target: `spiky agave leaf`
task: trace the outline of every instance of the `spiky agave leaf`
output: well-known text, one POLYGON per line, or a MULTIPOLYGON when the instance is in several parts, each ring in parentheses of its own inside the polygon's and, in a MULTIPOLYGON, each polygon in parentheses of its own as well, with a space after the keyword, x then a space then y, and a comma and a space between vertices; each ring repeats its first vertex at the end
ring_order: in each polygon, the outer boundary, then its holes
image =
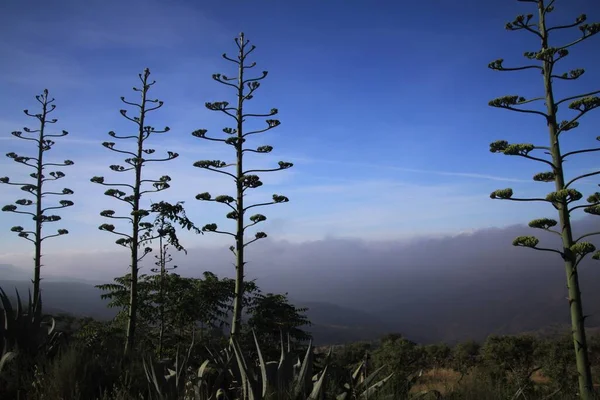
MULTIPOLYGON (((0 328, 0 335, 3 340, 2 356, 11 351, 17 349, 21 352, 26 352, 33 355, 43 351, 47 357, 51 358, 56 352, 60 344, 59 339, 63 338, 61 332, 55 332, 56 322, 51 316, 42 316, 42 311, 41 293, 37 302, 32 301, 30 290, 28 295, 29 301, 25 312, 19 292, 16 288, 16 309, 12 304, 4 290, 0 287, 0 301, 4 316, 4 323, 0 328)), ((15 356, 6 356, 11 360, 15 356)))
POLYGON ((258 342, 254 329, 252 329, 252 333, 256 347, 259 361, 259 365, 261 376, 262 390, 261 395, 262 393, 262 398, 265 398, 271 382, 268 381, 267 369, 266 364, 264 360, 263 355, 258 342))
POLYGON ((357 387, 357 391, 363 390, 363 388, 368 388, 364 390, 368 390, 369 386, 381 372, 385 369, 386 365, 383 365, 374 371, 369 375, 365 378, 363 382, 358 383, 357 387))
POLYGON ((4 352, 0 358, 0 373, 1 375, 4 369, 11 361, 17 357, 18 353, 15 351, 6 351, 8 352, 4 352))
POLYGON ((314 355, 313 353, 312 340, 308 343, 308 347, 303 360, 299 368, 298 373, 295 377, 294 387, 293 394, 295 398, 304 397, 311 392, 312 388, 312 374, 314 355))
POLYGON ((325 359, 325 366, 316 380, 313 386, 312 392, 308 398, 308 400, 318 400, 322 398, 322 395, 330 361, 333 349, 332 346, 328 352, 325 359))
MULTIPOLYGON (((277 371, 277 380, 278 390, 282 391, 287 389, 292 381, 294 376, 293 370, 294 366, 294 363, 290 356, 289 342, 287 349, 284 343, 283 334, 282 330, 280 332, 281 353, 277 371)), ((289 340, 289 334, 288 337, 289 340)))
POLYGON ((381 390, 384 385, 393 377, 394 373, 392 373, 386 377, 378 382, 369 387, 363 392, 361 393, 360 398, 363 399, 369 398, 371 397, 381 390))
POLYGON ((231 343, 237 362, 238 369, 241 387, 242 389, 242 400, 255 400, 256 396, 254 392, 254 387, 250 383, 249 372, 245 361, 240 347, 236 340, 232 338, 231 343))
POLYGON ((159 363, 155 362, 149 357, 147 362, 145 357, 142 357, 142 362, 145 375, 149 385, 150 392, 153 392, 157 394, 158 398, 162 398, 163 396, 162 388, 166 386, 166 381, 165 376, 161 373, 157 373, 156 369, 159 365, 159 363))

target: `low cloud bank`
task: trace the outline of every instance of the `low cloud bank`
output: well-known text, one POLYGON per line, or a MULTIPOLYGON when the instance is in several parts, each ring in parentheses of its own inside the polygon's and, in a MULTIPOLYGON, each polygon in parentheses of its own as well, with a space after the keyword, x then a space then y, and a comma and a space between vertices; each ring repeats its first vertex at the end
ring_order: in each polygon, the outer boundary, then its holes
MULTIPOLYGON (((568 307, 566 301, 565 274, 561 258, 555 254, 513 247, 512 240, 518 235, 537 235, 542 247, 557 247, 560 243, 560 237, 522 225, 493 228, 452 236, 432 238, 423 237, 404 241, 371 241, 355 239, 334 238, 302 243, 292 243, 267 239, 250 246, 248 252, 247 279, 256 279, 263 291, 288 292, 291 297, 305 301, 328 302, 365 311, 384 320, 398 331, 425 341, 484 336, 491 332, 509 332, 533 329, 549 324, 568 322, 568 307)), ((106 281, 126 272, 127 253, 87 253, 83 250, 76 252, 46 256, 44 271, 49 275, 65 275, 73 278, 106 281)), ((224 245, 218 248, 190 247, 187 255, 174 254, 179 274, 198 277, 207 269, 221 276, 234 276, 233 256, 224 245)), ((589 260, 580 266, 586 314, 592 314, 588 321, 592 325, 600 325, 600 302, 596 293, 600 277, 600 266, 589 260)), ((575 235, 594 230, 598 223, 591 217, 574 222, 575 235)), ((144 268, 146 272, 153 266, 150 254, 144 268)), ((1 258, 0 262, 16 264, 1 258)))

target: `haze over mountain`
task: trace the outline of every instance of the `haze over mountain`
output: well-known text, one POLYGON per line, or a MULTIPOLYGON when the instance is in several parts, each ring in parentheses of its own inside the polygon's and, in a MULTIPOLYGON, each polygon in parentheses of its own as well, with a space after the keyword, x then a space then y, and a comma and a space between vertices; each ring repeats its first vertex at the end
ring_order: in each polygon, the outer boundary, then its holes
MULTIPOLYGON (((372 338, 386 332, 399 332, 416 341, 425 342, 445 341, 452 342, 469 338, 482 339, 490 333, 514 333, 539 330, 551 325, 569 322, 564 271, 560 257, 554 254, 514 247, 510 244, 517 235, 537 235, 543 247, 556 247, 558 237, 520 224, 504 228, 486 229, 454 236, 397 241, 363 241, 355 239, 330 239, 301 243, 266 240, 249 251, 248 279, 256 279, 263 291, 287 292, 295 304, 309 306, 318 342, 334 342, 372 338)), ((107 253, 99 257, 95 254, 55 258, 52 264, 62 266, 51 272, 73 271, 71 278, 86 277, 91 270, 106 282, 124 272, 127 262, 126 253, 107 253)), ((175 254, 179 274, 187 276, 201 276, 202 271, 209 270, 221 276, 232 276, 231 255, 226 248, 189 247, 187 255, 175 254)), ((79 313, 98 313, 102 306, 98 299, 99 292, 87 285, 71 284, 65 285, 47 280, 46 303, 61 309, 76 307, 79 313), (50 295, 52 285, 62 288, 50 295)), ((588 327, 600 326, 600 263, 589 260, 580 266, 581 284, 588 327)), ((591 217, 575 222, 575 235, 597 229, 597 222, 591 217)), ((1 266, 0 282, 3 286, 5 266, 1 266)))

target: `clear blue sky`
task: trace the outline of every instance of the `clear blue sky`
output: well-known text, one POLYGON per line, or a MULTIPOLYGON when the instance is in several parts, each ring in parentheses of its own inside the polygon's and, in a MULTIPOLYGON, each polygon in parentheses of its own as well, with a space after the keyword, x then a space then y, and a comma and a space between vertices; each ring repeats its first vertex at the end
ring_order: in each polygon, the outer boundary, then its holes
MULTIPOLYGON (((150 95, 165 101, 164 107, 150 116, 153 127, 171 126, 169 134, 149 140, 159 152, 168 149, 181 153, 178 160, 153 166, 147 177, 169 174, 173 179, 172 188, 151 199, 185 200, 189 215, 200 225, 214 221, 226 227, 225 208, 193 200, 197 192, 231 193, 231 183, 214 174, 192 167, 194 161, 204 159, 232 160, 231 148, 194 138, 189 133, 201 127, 216 135, 231 122, 204 108, 205 101, 233 100, 232 91, 210 79, 213 73, 235 74, 231 64, 219 57, 224 52, 235 54, 234 38, 241 30, 258 47, 251 58, 258 63, 256 71, 270 71, 249 107, 259 113, 277 107, 282 126, 252 141, 253 145, 272 144, 275 148, 272 154, 251 156, 250 165, 267 167, 282 159, 296 163, 291 170, 263 175, 265 185, 248 198, 252 200, 268 200, 273 192, 287 195, 292 202, 262 210, 270 219, 263 227, 272 238, 299 241, 335 236, 375 239, 446 233, 525 222, 536 217, 553 216, 551 207, 495 201, 487 196, 495 189, 512 187, 519 196, 544 195, 553 189, 551 184, 534 183, 530 177, 545 169, 535 162, 489 153, 489 143, 498 139, 547 145, 547 133, 542 118, 488 107, 489 99, 517 93, 529 98, 543 94, 542 78, 535 71, 505 73, 488 70, 488 62, 503 57, 507 66, 524 64, 523 51, 535 51, 539 45, 531 33, 505 31, 504 25, 518 14, 533 12, 530 4, 513 1, 422 1, 412 2, 352 0, 244 1, 60 1, 51 2, 6 0, 0 6, 0 149, 33 155, 30 143, 13 138, 9 133, 35 122, 22 114, 22 108, 36 109, 35 95, 47 87, 56 101, 57 128, 70 131, 47 155, 50 160, 72 159, 77 165, 61 169, 68 176, 54 185, 74 189, 76 206, 60 213, 65 221, 47 227, 67 227, 72 235, 48 243, 49 253, 83 245, 87 251, 114 249, 114 236, 97 230, 98 225, 107 221, 97 214, 103 209, 118 209, 117 202, 102 195, 105 189, 88 181, 95 174, 114 180, 107 166, 121 162, 119 155, 101 147, 110 129, 123 134, 133 127, 119 115, 120 96, 136 99, 131 87, 139 83, 137 75, 148 66, 157 82, 150 95)), ((557 82, 558 97, 599 89, 600 36, 575 47, 560 69, 586 68, 586 74, 576 82, 557 82)), ((558 1, 551 23, 569 22, 584 11, 592 22, 600 20, 600 9, 594 0, 558 1)), ((8 231, 10 225, 30 223, 19 216, 0 214, 1 256, 31 251, 29 244, 8 231)), ((583 118, 581 128, 565 134, 565 149, 594 146, 600 120, 597 112, 583 118)), ((597 154, 569 162, 570 174, 586 172, 598 167, 597 154)), ((2 158, 0 176, 22 177, 26 168, 2 158)), ((0 186, 0 201, 5 205, 22 196, 17 187, 0 186)), ((204 244, 226 243, 212 234, 188 240, 204 244)), ((578 186, 586 195, 598 189, 593 177, 578 186)), ((559 44, 575 37, 577 30, 559 38, 559 44)))

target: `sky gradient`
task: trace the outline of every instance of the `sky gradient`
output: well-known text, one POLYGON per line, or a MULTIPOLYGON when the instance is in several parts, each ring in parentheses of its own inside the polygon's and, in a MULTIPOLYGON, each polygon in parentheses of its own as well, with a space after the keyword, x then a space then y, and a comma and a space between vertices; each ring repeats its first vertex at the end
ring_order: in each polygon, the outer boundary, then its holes
MULTIPOLYGON (((230 3, 183 1, 61 1, 30 4, 18 0, 0 3, 0 147, 2 153, 35 154, 31 143, 12 137, 9 132, 35 126, 22 109, 36 110, 35 96, 46 87, 56 99, 56 129, 71 132, 46 153, 47 160, 73 159, 75 166, 62 168, 67 177, 48 186, 73 188, 75 206, 61 212, 62 222, 46 225, 46 232, 65 227, 71 235, 46 242, 45 254, 100 254, 118 251, 113 236, 96 228, 109 220, 97 215, 104 209, 120 210, 117 201, 102 195, 106 188, 88 181, 97 174, 113 182, 126 176, 111 174, 108 165, 122 163, 122 157, 100 146, 110 130, 126 135, 134 126, 119 115, 121 95, 130 101, 137 100, 138 73, 149 67, 156 82, 149 95, 165 102, 164 107, 150 114, 150 126, 172 128, 168 133, 151 137, 147 144, 161 154, 168 150, 180 153, 178 160, 148 166, 145 178, 169 174, 173 180, 171 189, 149 197, 153 200, 184 201, 190 218, 200 226, 212 222, 231 228, 224 206, 194 200, 197 193, 234 194, 231 182, 219 175, 192 167, 196 160, 219 159, 232 163, 232 147, 191 137, 191 132, 202 127, 217 136, 231 121, 203 107, 206 101, 234 101, 232 90, 211 80, 212 73, 235 74, 232 64, 220 58, 222 53, 236 54, 233 38, 242 30, 257 48, 250 59, 258 64, 253 72, 270 71, 248 108, 259 113, 278 107, 281 126, 249 141, 250 146, 274 145, 271 155, 249 155, 247 166, 269 168, 281 160, 295 163, 293 169, 260 175, 265 185, 253 191, 248 201, 269 200, 273 193, 287 195, 291 202, 260 210, 269 218, 261 228, 274 240, 298 242, 328 238, 403 239, 424 235, 443 235, 526 222, 534 218, 553 216, 551 207, 490 200, 490 191, 511 186, 519 197, 546 195, 553 185, 533 182, 531 176, 546 169, 537 162, 489 153, 489 143, 501 139, 547 145, 547 131, 542 118, 488 107, 488 100, 511 93, 533 98, 543 94, 542 78, 535 72, 497 72, 486 68, 489 62, 504 57, 506 66, 523 65, 522 53, 539 49, 535 37, 525 32, 509 32, 503 28, 516 14, 534 12, 527 3, 466 1, 457 2, 333 1, 262 1, 230 3)), ((599 89, 591 85, 600 81, 598 37, 574 47, 569 57, 559 65, 562 71, 583 67, 587 73, 577 81, 556 83, 557 98, 599 89)), ((8 231, 11 226, 31 223, 21 216, 0 212, 0 262, 18 263, 31 255, 31 244, 8 231)), ((590 21, 600 20, 600 9, 594 0, 558 1, 550 24, 569 22, 586 12, 590 21)), ((593 112, 582 119, 581 127, 565 134, 563 150, 595 146, 599 116, 593 112)), ((568 177, 598 169, 597 155, 582 155, 568 163, 568 177)), ((184 246, 229 246, 229 238, 208 234, 201 236, 182 235, 184 246)), ((1 158, 0 174, 16 181, 31 171, 7 158, 1 158)), ((23 196, 17 187, 0 186, 0 204, 9 204, 23 196)), ((598 180, 590 177, 576 186, 586 195, 597 190, 598 180)), ((556 37, 560 44, 577 37, 578 29, 556 37)), ((562 109, 561 120, 573 114, 562 109)), ((117 140, 119 148, 133 145, 117 140)), ((249 127, 262 127, 260 120, 249 127)))

